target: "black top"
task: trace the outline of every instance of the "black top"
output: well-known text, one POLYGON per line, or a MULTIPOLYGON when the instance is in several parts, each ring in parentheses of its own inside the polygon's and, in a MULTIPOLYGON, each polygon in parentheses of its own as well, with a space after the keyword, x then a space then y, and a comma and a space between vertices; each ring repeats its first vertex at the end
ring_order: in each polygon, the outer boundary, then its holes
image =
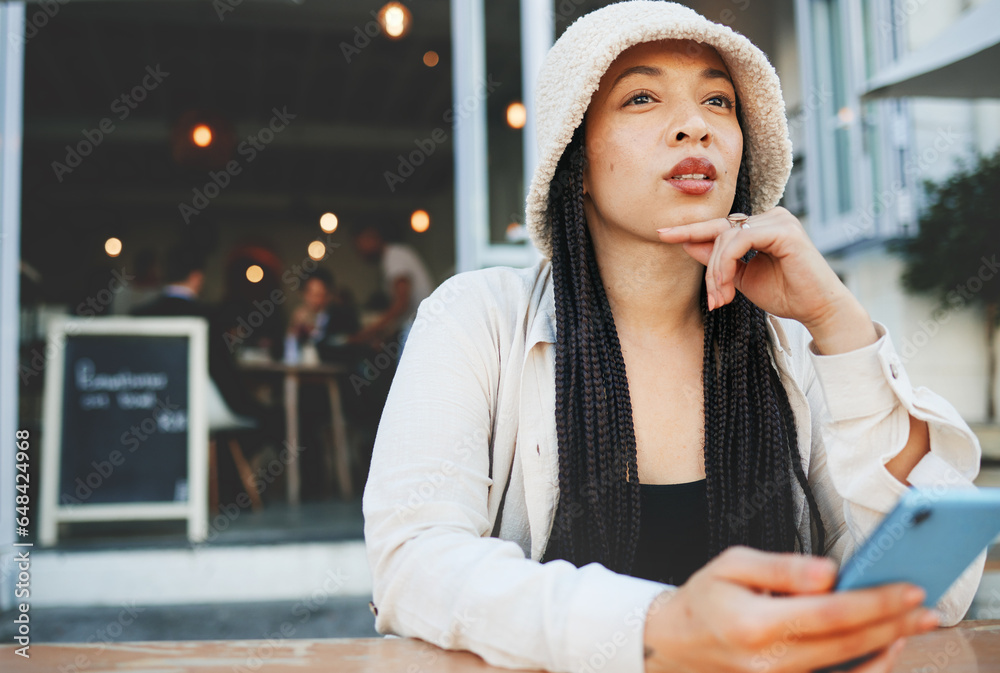
POLYGON ((706 479, 676 484, 640 484, 641 500, 640 534, 631 575, 674 585, 681 585, 695 572, 708 562, 708 535, 706 479))

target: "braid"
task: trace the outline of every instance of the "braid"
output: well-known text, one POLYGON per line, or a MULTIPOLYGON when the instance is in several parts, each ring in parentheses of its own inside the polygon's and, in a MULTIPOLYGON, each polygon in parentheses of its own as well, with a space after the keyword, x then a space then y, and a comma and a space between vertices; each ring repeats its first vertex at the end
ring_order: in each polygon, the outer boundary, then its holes
MULTIPOLYGON (((561 158, 550 192, 548 211, 552 238, 551 260, 557 329, 555 360, 559 500, 543 561, 563 557, 578 566, 597 561, 616 572, 630 572, 639 538, 640 498, 636 444, 626 369, 614 319, 598 268, 583 206, 582 174, 585 161, 581 125, 561 158)), ((703 376, 706 491, 709 527, 709 559, 731 545, 742 544, 769 551, 804 550, 795 521, 791 474, 804 492, 814 533, 816 555, 825 552, 825 527, 801 465, 794 415, 772 359, 765 312, 737 292, 733 301, 709 313, 704 278, 699 299, 704 323, 703 376)), ((749 151, 745 143, 732 211, 750 213, 749 151)), ((743 259, 748 262, 756 252, 750 251, 743 259)), ((736 115, 743 126, 739 104, 736 115)))

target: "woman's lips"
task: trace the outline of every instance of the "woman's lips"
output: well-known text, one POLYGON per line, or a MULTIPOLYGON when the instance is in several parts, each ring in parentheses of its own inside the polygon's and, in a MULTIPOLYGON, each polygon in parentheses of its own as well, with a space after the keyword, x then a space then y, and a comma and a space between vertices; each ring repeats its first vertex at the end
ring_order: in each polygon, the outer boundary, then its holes
POLYGON ((714 188, 715 180, 707 179, 678 179, 668 178, 666 181, 673 187, 681 192, 692 195, 702 195, 714 188))

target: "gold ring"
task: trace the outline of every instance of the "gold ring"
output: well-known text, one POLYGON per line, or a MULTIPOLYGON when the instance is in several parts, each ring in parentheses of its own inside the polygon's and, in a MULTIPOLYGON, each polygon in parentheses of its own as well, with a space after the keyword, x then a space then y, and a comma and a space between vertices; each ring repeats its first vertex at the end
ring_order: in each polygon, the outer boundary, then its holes
POLYGON ((748 222, 749 216, 742 213, 732 213, 725 218, 729 221, 731 228, 736 228, 741 226, 744 229, 751 228, 748 222))

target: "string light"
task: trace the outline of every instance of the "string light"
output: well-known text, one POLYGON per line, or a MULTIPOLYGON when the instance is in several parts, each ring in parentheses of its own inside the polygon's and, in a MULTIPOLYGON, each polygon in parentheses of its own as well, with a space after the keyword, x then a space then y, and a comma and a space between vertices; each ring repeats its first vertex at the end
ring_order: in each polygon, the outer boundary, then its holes
POLYGON ((320 226, 323 231, 327 233, 333 233, 337 228, 339 221, 336 215, 330 211, 322 215, 320 219, 320 226))
POLYGON ((123 247, 122 241, 115 237, 111 237, 106 240, 104 247, 106 254, 110 257, 118 257, 122 251, 123 247))
POLYGON ((307 251, 310 258, 317 261, 323 259, 326 255, 326 245, 321 241, 316 241, 310 242, 307 251))
POLYGON ((204 148, 209 146, 213 140, 213 134, 211 128, 205 124, 199 124, 192 129, 191 136, 192 141, 196 146, 204 148))
POLYGON ((411 216, 411 228, 418 233, 423 233, 429 228, 430 220, 429 214, 423 210, 415 210, 411 216))
POLYGON ((506 117, 508 125, 512 128, 516 129, 520 129, 524 127, 527 119, 526 107, 520 102, 514 102, 509 104, 506 111, 506 117))

